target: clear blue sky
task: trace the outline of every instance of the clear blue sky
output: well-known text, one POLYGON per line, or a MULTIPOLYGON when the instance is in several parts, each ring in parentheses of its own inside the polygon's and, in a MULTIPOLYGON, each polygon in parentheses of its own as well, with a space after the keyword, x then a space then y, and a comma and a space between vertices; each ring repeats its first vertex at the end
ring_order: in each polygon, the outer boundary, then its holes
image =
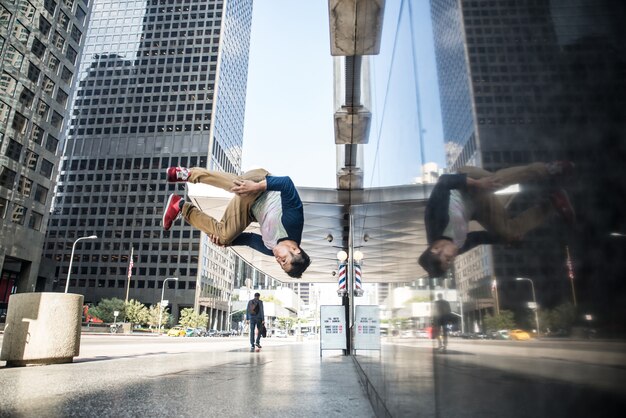
MULTIPOLYGON (((330 54, 328 1, 258 0, 254 2, 243 152, 243 169, 261 166, 278 175, 290 175, 297 186, 335 188, 336 184, 336 149, 333 130, 333 60, 330 54)), ((373 59, 373 97, 372 112, 374 116, 371 139, 365 150, 365 185, 406 184, 419 173, 420 164, 417 137, 415 88, 407 3, 402 13, 395 60, 391 63, 400 2, 387 1, 381 54, 373 59), (379 120, 384 109, 384 121, 379 120)), ((420 98, 422 106, 422 128, 426 130, 426 161, 434 161, 443 166, 443 146, 428 0, 412 1, 418 65, 420 98)))

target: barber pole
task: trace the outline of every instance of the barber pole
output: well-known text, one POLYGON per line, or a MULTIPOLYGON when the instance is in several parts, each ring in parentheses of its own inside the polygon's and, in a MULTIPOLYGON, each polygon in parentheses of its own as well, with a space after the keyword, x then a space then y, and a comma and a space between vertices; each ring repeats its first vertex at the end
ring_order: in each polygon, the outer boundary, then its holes
POLYGON ((337 292, 340 296, 346 293, 347 293, 347 291, 346 284, 347 286, 346 278, 347 280, 346 275, 347 271, 346 264, 340 264, 338 268, 338 285, 339 287, 337 292))
POLYGON ((362 284, 361 280, 362 272, 360 264, 354 264, 355 284, 355 288, 354 292, 355 296, 359 297, 363 295, 364 292, 362 288, 362 284))

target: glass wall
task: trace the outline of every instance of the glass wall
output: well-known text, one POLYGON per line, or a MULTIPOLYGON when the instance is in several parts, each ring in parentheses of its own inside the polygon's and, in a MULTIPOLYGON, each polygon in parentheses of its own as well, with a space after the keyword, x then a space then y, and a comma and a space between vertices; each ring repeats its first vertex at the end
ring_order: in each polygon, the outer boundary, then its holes
MULTIPOLYGON (((623 215, 625 136, 623 113, 626 97, 624 33, 618 17, 626 7, 618 1, 515 1, 433 0, 386 2, 380 54, 369 57, 372 121, 369 142, 364 149, 364 187, 435 184, 441 176, 471 166, 490 172, 533 164, 536 172, 504 179, 519 186, 515 191, 492 199, 487 207, 473 185, 454 185, 460 193, 445 194, 446 205, 425 228, 431 240, 450 235, 460 253, 446 271, 428 274, 416 263, 421 254, 415 254, 415 275, 403 283, 378 283, 367 303, 380 305, 381 350, 355 350, 355 360, 379 416, 586 416, 597 414, 596 409, 623 405, 624 324, 626 287, 621 279, 626 251, 626 223, 623 215), (463 216, 470 219, 468 231, 438 228, 437 222, 446 226, 451 218, 463 225, 463 216), (480 246, 468 242, 471 232, 491 233, 480 246), (458 201, 465 205, 462 214, 454 213, 458 201), (466 241, 456 238, 470 231, 466 241), (546 164, 558 160, 572 163, 546 164)), ((475 169, 468 176, 477 179, 489 173, 475 169)), ((423 233, 424 224, 415 226, 415 234, 423 233)), ((363 260, 363 273, 367 275, 367 259, 363 260)))

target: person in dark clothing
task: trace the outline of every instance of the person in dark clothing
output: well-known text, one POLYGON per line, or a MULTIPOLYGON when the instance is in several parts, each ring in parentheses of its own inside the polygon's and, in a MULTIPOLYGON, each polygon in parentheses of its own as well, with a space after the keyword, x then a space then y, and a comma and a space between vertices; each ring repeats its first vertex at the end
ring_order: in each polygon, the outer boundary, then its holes
POLYGON ((428 247, 419 258, 419 263, 428 273, 430 277, 442 277, 451 266, 456 256, 478 245, 521 240, 526 233, 540 225, 553 208, 571 225, 575 222, 574 210, 565 191, 561 188, 552 188, 548 200, 540 202, 512 219, 505 208, 492 191, 514 184, 542 181, 547 182, 557 180, 573 171, 573 164, 565 161, 556 161, 549 163, 535 163, 525 166, 506 168, 493 173, 477 167, 462 167, 457 174, 446 174, 441 176, 433 189, 426 206, 425 219, 428 247), (486 231, 469 232, 469 223, 472 219, 478 221, 486 231))
POLYGON ((437 299, 434 303, 433 316, 433 338, 437 339, 438 343, 438 349, 442 350, 446 350, 448 343, 448 325, 451 321, 451 308, 449 302, 444 299, 442 293, 437 293, 437 299))
POLYGON ((235 195, 227 207, 220 221, 211 217, 192 204, 184 201, 181 196, 173 194, 169 197, 163 217, 162 225, 165 230, 169 230, 174 222, 182 215, 188 223, 208 234, 212 242, 220 246, 235 245, 246 245, 266 255, 273 255, 283 270, 291 277, 300 278, 311 262, 309 257, 300 246, 304 221, 303 206, 298 193, 290 177, 271 176, 265 169, 257 169, 249 171, 240 176, 229 173, 213 171, 199 168, 170 167, 167 171, 167 182, 178 182, 205 183, 235 193, 235 195), (259 222, 261 234, 243 232, 254 220, 259 222))
POLYGON ((254 296, 248 303, 246 311, 246 320, 249 320, 251 352, 255 350, 255 346, 260 349, 261 347, 260 343, 262 327, 265 322, 264 319, 264 312, 263 301, 260 300, 260 293, 256 292, 254 296), (256 339, 255 338, 255 329, 257 330, 256 339))

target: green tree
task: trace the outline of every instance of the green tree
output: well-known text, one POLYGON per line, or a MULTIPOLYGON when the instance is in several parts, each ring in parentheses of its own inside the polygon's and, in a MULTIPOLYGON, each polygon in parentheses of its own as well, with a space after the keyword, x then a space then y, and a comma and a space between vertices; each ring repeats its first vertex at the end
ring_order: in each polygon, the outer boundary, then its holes
POLYGON ((296 318, 288 317, 278 317, 277 319, 279 323, 280 328, 281 328, 287 331, 291 330, 296 322, 296 318))
POLYGON ((168 311, 168 308, 165 308, 161 311, 159 308, 159 304, 151 305, 148 311, 148 318, 147 322, 151 329, 152 328, 158 329, 159 325, 166 327, 170 324, 172 320, 171 316, 168 311), (161 318, 161 322, 159 322, 159 315, 161 318))
POLYGON ((576 309, 573 304, 568 302, 558 306, 550 312, 550 323, 551 327, 555 330, 562 329, 567 331, 571 330, 571 329, 575 322, 576 318, 576 309))
POLYGON ((138 301, 134 300, 130 300, 125 306, 125 315, 126 321, 132 324, 138 324, 142 325, 148 323, 149 312, 147 308, 143 304, 138 301))
POLYGON ((494 316, 489 314, 484 319, 484 326, 487 331, 495 331, 505 329, 511 329, 516 327, 514 319, 514 312, 506 310, 501 310, 499 314, 494 316))
MULTIPOLYGON (((115 319, 114 315, 114 311, 119 311, 122 315, 124 311, 124 301, 118 298, 113 298, 109 299, 103 299, 94 307, 89 308, 89 314, 102 320, 106 323, 112 323, 115 319)), ((119 317, 116 319, 119 321, 123 319, 119 317)))
POLYGON ((184 308, 181 312, 180 324, 186 327, 197 328, 199 327, 206 328, 208 321, 208 315, 206 312, 202 314, 198 314, 193 308, 184 308))
POLYGON ((231 315, 233 323, 234 322, 239 322, 244 320, 245 312, 245 310, 239 310, 241 311, 237 311, 231 315))

